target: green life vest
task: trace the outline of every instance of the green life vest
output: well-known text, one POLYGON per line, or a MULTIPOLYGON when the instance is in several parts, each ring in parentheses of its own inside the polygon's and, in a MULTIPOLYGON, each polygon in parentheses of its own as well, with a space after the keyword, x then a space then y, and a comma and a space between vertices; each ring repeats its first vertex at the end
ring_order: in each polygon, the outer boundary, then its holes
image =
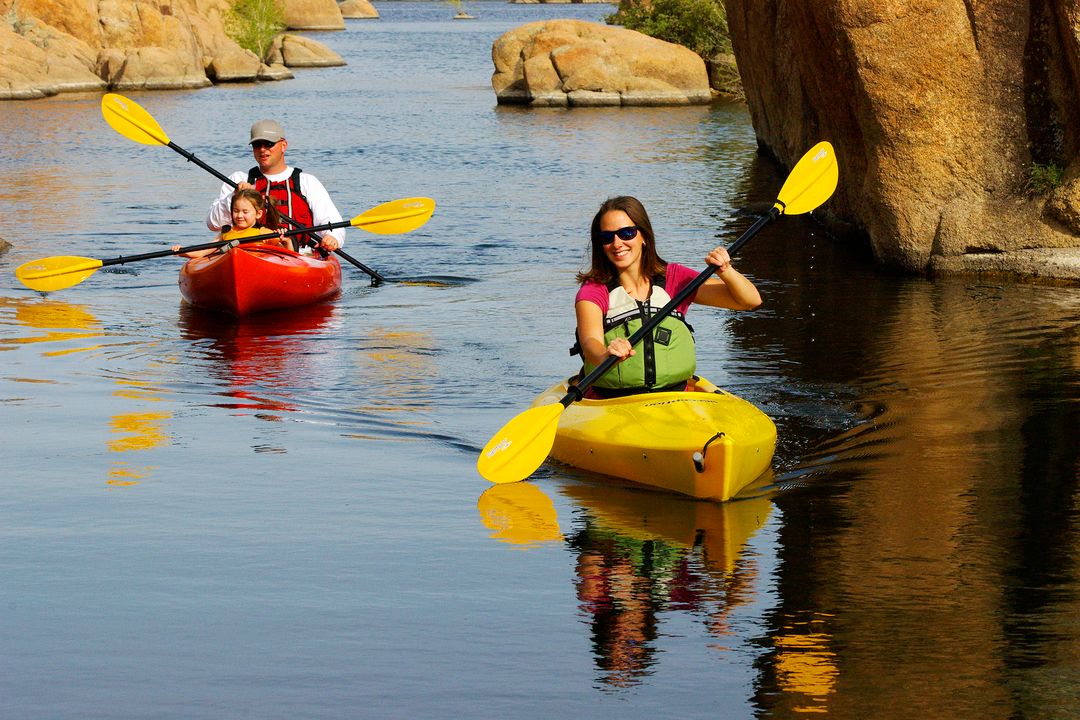
MULTIPOLYGON (((673 311, 635 346, 635 354, 615 364, 594 383, 595 388, 644 392, 665 389, 688 380, 696 371, 696 353, 692 330, 680 312, 673 311)), ((616 338, 628 338, 671 300, 664 287, 664 272, 653 279, 649 298, 641 302, 632 298, 616 280, 609 284, 609 306, 604 318, 604 341, 606 345, 616 338)), ((596 367, 585 360, 584 372, 589 373, 596 367)))

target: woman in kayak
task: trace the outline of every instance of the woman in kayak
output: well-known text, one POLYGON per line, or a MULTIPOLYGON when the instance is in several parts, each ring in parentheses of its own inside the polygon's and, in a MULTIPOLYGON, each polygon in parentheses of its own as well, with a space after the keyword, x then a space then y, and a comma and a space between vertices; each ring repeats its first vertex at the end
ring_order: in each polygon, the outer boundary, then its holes
POLYGON ((716 266, 716 277, 712 277, 633 348, 627 339, 695 278, 699 272, 678 264, 665 262, 657 253, 651 222, 643 205, 634 197, 620 196, 604 201, 591 224, 591 268, 576 277, 581 284, 575 299, 578 346, 584 360, 584 373, 588 373, 611 355, 621 359, 587 390, 586 396, 601 397, 684 389, 696 370, 694 339, 684 317, 690 302, 736 310, 754 309, 761 304, 761 297, 753 283, 733 268, 729 254, 723 246, 714 248, 704 259, 707 264, 716 266))
MULTIPOLYGON (((277 231, 280 237, 262 240, 263 244, 274 245, 294 250, 291 239, 285 237, 277 210, 266 202, 266 198, 256 190, 248 188, 235 191, 231 200, 231 215, 232 225, 225 227, 219 235, 219 240, 229 240, 277 231)), ((191 258, 205 256, 218 251, 217 248, 179 254, 191 258)), ((173 245, 172 250, 177 251, 182 245, 173 245)))

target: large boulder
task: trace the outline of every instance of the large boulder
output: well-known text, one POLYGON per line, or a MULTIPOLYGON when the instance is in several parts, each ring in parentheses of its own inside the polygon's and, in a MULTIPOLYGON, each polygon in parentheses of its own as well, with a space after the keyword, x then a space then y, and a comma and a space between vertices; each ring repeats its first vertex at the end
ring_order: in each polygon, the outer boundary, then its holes
MULTIPOLYGON (((726 0, 729 29, 758 143, 790 167, 811 145, 824 138, 835 145, 841 172, 840 184, 824 216, 867 236, 876 256, 884 263, 913 272, 999 270, 1010 267, 1027 276, 1030 258, 1046 255, 1035 250, 1080 246, 1080 160, 1080 0, 1048 0, 1043 3, 974 3, 963 0, 820 0, 808 4, 777 0, 726 0), (1065 185, 1049 196, 1031 191, 1032 168, 1051 165, 1064 167, 1065 185)), ((1077 253, 1061 251, 1066 261, 1077 253)))
POLYGON ((321 43, 306 37, 286 33, 275 39, 268 54, 268 60, 272 63, 280 63, 288 67, 328 67, 346 65, 340 55, 321 43))
POLYGON ((253 82, 259 79, 260 70, 264 67, 259 57, 254 53, 246 49, 242 49, 237 52, 220 54, 212 60, 206 70, 208 77, 215 82, 253 82))
POLYGON ((369 0, 345 0, 339 3, 339 9, 344 19, 378 19, 379 15, 378 11, 369 0))
POLYGON ((211 84, 201 64, 196 66, 189 57, 155 45, 127 50, 107 49, 99 55, 98 74, 107 81, 110 87, 119 90, 163 90, 205 87, 211 84))
POLYGON ((284 0, 285 21, 288 29, 299 30, 344 30, 345 24, 341 11, 336 0, 284 0))
POLYGON ((712 98, 704 61, 689 49, 659 40, 628 29, 578 20, 550 20, 530 23, 507 32, 492 45, 492 58, 495 68, 492 85, 500 104, 523 104, 535 106, 659 105, 707 104, 712 98))

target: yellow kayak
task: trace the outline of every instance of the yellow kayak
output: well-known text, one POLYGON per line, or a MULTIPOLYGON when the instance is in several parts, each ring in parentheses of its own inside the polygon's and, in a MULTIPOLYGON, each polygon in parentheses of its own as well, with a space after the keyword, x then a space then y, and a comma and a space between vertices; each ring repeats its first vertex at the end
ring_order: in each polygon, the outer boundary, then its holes
MULTIPOLYGON (((687 391, 651 393, 608 399, 583 399, 568 406, 559 419, 551 458, 572 466, 703 499, 726 501, 769 469, 778 436, 773 421, 749 402, 722 390, 703 378, 695 378, 687 391)), ((531 403, 535 407, 558 402, 569 390, 565 380, 542 393, 531 403)))

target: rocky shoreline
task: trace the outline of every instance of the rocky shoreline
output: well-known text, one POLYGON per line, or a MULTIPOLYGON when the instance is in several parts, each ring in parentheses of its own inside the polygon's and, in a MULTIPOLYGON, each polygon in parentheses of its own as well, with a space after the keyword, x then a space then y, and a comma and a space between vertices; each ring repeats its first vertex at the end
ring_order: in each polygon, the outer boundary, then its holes
MULTIPOLYGON (((78 91, 189 89, 225 82, 275 81, 293 77, 290 68, 341 66, 345 62, 337 53, 315 40, 287 33, 277 38, 265 60, 239 45, 225 33, 223 18, 231 3, 227 0, 0 0, 0 100, 25 100, 78 91)), ((378 17, 369 0, 347 0, 343 7, 333 0, 284 0, 287 30, 342 30, 345 17, 378 17)))
MULTIPOLYGON (((870 0, 857 13, 839 0, 825 0, 796 12, 779 0, 725 0, 738 69, 731 58, 706 62, 689 50, 618 27, 566 19, 528 24, 504 34, 492 46, 493 86, 498 103, 575 108, 610 105, 681 105, 711 102, 717 83, 712 72, 726 63, 728 75, 740 76, 759 146, 788 167, 819 139, 833 142, 841 167, 841 185, 820 216, 837 234, 869 245, 881 265, 923 275, 969 275, 1080 283, 1080 127, 1074 99, 1079 95, 1068 58, 1080 57, 1080 34, 1049 14, 1040 21, 968 9, 961 0, 920 5, 920 11, 894 17, 886 3, 870 0), (1025 181, 1040 163, 1061 163, 1061 184, 1035 194, 1025 181), (1031 65, 1028 47, 1043 47, 1040 63, 1031 65)), ((343 65, 345 60, 321 43, 286 31, 262 60, 225 35, 223 17, 232 0, 0 0, 0 101, 39 98, 63 92, 202 88, 213 83, 280 80, 293 77, 291 68, 343 65)), ((345 18, 378 18, 370 0, 285 0, 286 23, 292 30, 342 30, 345 18)))

